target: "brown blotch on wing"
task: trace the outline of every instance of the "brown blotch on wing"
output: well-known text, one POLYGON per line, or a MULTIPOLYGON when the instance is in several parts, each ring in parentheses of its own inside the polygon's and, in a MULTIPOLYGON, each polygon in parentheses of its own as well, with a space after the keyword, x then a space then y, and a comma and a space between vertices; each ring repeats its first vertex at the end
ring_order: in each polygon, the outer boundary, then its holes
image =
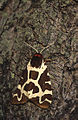
POLYGON ((34 71, 30 71, 30 73, 29 78, 35 80, 37 79, 39 73, 34 71))
POLYGON ((39 92, 39 88, 38 87, 33 84, 35 83, 30 82, 30 83, 25 85, 24 89, 25 91, 29 91, 33 89, 33 94, 39 92))
POLYGON ((39 91, 39 89, 36 85, 33 89, 33 94, 36 93, 40 92, 39 91))
POLYGON ((35 97, 37 98, 31 98, 30 101, 31 101, 35 104, 39 103, 39 97, 35 97))
POLYGON ((42 87, 43 93, 47 88, 47 90, 51 90, 52 88, 50 87, 52 86, 47 83, 45 83, 42 87))
POLYGON ((41 105, 39 102, 39 97, 35 97, 37 98, 32 98, 31 101, 32 102, 36 105, 41 108, 46 109, 50 106, 50 103, 46 101, 44 101, 41 105))
POLYGON ((23 93, 23 96, 21 100, 19 101, 18 102, 17 96, 11 98, 11 104, 23 104, 27 102, 28 100, 28 99, 23 93))
POLYGON ((41 101, 45 101, 46 97, 48 100, 52 100, 52 95, 48 94, 44 94, 46 95, 42 96, 41 101))
POLYGON ((51 85, 47 84, 49 83, 44 83, 51 80, 50 79, 48 75, 47 77, 47 69, 46 69, 41 76, 39 80, 39 82, 38 82, 44 92, 46 89, 51 90, 51 85))
POLYGON ((30 82, 30 83, 25 85, 24 89, 25 91, 29 91, 33 89, 34 85, 34 83, 30 82))

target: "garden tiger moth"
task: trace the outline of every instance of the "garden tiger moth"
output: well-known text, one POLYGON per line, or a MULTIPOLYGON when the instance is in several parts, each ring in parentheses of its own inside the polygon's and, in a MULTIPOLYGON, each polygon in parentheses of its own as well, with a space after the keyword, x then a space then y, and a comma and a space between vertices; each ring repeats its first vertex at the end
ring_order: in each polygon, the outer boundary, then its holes
MULTIPOLYGON (((38 53, 38 51, 36 51, 37 53, 33 55, 32 59, 28 62, 26 69, 24 70, 20 81, 15 92, 12 94, 12 98, 11 103, 14 104, 23 104, 27 102, 28 101, 34 102, 33 103, 41 108, 48 108, 52 102, 52 94, 51 83, 49 75, 47 70, 47 66, 45 61, 41 53, 38 53)), ((47 48, 51 45, 50 43, 50 45, 45 48, 47 48)), ((42 52, 44 49, 41 51, 42 52)))

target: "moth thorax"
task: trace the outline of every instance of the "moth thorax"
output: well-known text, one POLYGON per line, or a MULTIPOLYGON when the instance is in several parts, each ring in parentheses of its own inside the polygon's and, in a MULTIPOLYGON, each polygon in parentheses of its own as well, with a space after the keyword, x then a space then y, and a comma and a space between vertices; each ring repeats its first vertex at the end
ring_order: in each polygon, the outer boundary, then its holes
POLYGON ((37 68, 41 66, 43 57, 40 53, 36 53, 36 55, 35 53, 31 60, 31 65, 32 67, 36 67, 37 68))

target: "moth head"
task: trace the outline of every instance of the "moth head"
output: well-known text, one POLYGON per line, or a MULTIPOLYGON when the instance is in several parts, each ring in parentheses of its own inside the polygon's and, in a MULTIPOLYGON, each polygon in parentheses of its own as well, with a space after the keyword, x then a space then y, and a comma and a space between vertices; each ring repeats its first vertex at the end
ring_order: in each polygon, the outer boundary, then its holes
POLYGON ((38 53, 37 53, 35 54, 34 54, 31 60, 31 65, 32 67, 36 67, 37 68, 41 66, 43 58, 42 54, 38 53))

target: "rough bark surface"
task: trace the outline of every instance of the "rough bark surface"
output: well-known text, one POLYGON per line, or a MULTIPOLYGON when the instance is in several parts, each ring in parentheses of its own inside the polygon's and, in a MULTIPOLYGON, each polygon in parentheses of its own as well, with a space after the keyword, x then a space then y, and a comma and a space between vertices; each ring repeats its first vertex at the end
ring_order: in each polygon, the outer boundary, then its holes
POLYGON ((78 1, 76 0, 0 0, 0 120, 78 120, 78 1), (50 74, 52 86, 53 94, 52 103, 49 109, 44 110, 36 106, 32 103, 28 102, 26 104, 22 105, 12 105, 10 102, 11 97, 11 93, 15 90, 17 85, 19 82, 21 75, 22 71, 26 66, 28 62, 31 57, 35 52, 35 51, 26 45, 26 42, 31 45, 39 51, 54 41, 54 45, 53 45, 44 51, 43 54, 45 58, 49 58, 51 61, 48 65, 48 69, 50 74))

